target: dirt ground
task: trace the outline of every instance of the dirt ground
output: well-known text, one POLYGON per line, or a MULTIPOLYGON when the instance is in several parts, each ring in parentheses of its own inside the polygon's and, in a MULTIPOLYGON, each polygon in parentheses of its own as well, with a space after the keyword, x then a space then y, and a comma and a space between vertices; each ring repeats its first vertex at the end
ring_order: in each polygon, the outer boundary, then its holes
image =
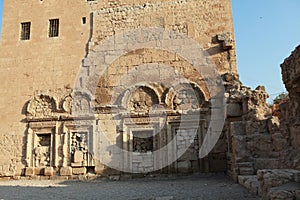
POLYGON ((226 175, 220 174, 216 174, 212 175, 197 175, 180 177, 158 178, 145 178, 114 181, 101 180, 79 181, 40 180, 22 180, 0 181, 0 200, 13 199, 91 199, 98 199, 147 200, 164 200, 187 199, 220 200, 226 200, 259 199, 259 198, 250 194, 241 186, 230 180, 226 175))

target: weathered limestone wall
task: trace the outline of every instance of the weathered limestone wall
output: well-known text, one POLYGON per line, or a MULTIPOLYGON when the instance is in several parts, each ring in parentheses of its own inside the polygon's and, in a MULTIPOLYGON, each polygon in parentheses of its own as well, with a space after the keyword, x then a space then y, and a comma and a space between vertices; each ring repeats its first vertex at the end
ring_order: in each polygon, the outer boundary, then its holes
POLYGON ((18 168, 17 173, 21 173, 19 169, 24 165, 25 139, 26 123, 24 123, 24 106, 36 91, 53 89, 57 88, 72 87, 82 59, 85 54, 85 48, 89 35, 89 24, 81 25, 81 18, 85 16, 89 19, 88 5, 82 1, 12 1, 6 0, 4 4, 2 38, 2 42, 0 48, 0 70, 2 82, 0 90, 1 97, 0 100, 1 104, 0 108, 1 112, 0 118, 1 124, 1 149, 0 162, 1 170, 4 174, 11 173, 13 174, 16 167, 18 168), (48 38, 48 20, 57 17, 61 19, 60 38, 48 38), (20 41, 20 23, 26 21, 31 21, 31 39, 28 41, 20 41), (66 12, 67 8, 74 8, 74 12, 66 12))
MULTIPOLYGON (((210 55, 210 59, 217 65, 220 74, 227 73, 237 73, 235 58, 235 49, 230 1, 199 1, 195 0, 177 1, 136 0, 116 1, 93 1, 87 2, 83 0, 51 1, 25 1, 5 0, 4 5, 3 22, 0 61, 0 75, 2 82, 0 90, 0 119, 1 123, 0 132, 0 169, 1 175, 20 175, 26 164, 27 139, 27 124, 24 119, 27 102, 39 93, 54 93, 61 87, 62 91, 74 87, 74 83, 82 61, 87 53, 87 46, 90 50, 106 37, 123 30, 141 27, 157 26, 181 32, 196 40, 210 55), (59 38, 48 38, 48 19, 59 18, 60 22, 59 38), (31 37, 29 41, 20 41, 20 23, 31 21, 31 37), (84 16, 87 20, 86 24, 81 23, 84 16), (92 11, 95 20, 91 21, 92 11), (91 36, 93 41, 88 42, 91 36)), ((67 167, 64 172, 69 173, 67 167)))
POLYGON ((281 65, 283 81, 289 93, 289 101, 281 105, 280 109, 282 114, 281 121, 281 131, 286 135, 291 146, 289 150, 288 155, 284 161, 290 166, 288 167, 300 170, 300 133, 299 129, 300 121, 300 107, 299 105, 300 99, 300 47, 299 45, 292 53, 281 65))
POLYGON ((286 168, 287 166, 284 160, 287 155, 287 151, 289 147, 288 141, 285 135, 279 130, 279 120, 277 116, 272 116, 271 111, 266 102, 268 95, 263 86, 259 86, 254 90, 241 85, 237 79, 226 74, 224 77, 227 88, 227 120, 225 130, 227 133, 228 143, 229 167, 229 171, 234 179, 237 180, 238 176, 242 176, 255 175, 259 169, 271 169, 286 168))

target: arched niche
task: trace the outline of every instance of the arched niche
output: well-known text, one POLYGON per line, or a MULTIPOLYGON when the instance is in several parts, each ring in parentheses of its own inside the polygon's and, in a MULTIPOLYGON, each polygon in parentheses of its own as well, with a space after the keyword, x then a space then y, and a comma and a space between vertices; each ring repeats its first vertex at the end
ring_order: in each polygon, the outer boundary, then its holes
POLYGON ((91 109, 91 95, 87 94, 89 93, 78 91, 74 91, 73 93, 65 97, 62 104, 62 107, 65 112, 70 113, 75 117, 78 115, 90 115, 91 109))
POLYGON ((142 85, 144 86, 137 86, 125 91, 124 95, 122 99, 122 107, 126 109, 128 113, 135 114, 148 114, 151 108, 156 105, 160 104, 160 97, 156 90, 150 86, 142 85))
POLYGON ((209 99, 197 84, 193 83, 189 82, 191 83, 181 83, 173 87, 169 88, 166 92, 165 98, 164 100, 166 105, 174 111, 179 111, 179 110, 183 111, 196 110, 201 108, 206 105, 209 99))

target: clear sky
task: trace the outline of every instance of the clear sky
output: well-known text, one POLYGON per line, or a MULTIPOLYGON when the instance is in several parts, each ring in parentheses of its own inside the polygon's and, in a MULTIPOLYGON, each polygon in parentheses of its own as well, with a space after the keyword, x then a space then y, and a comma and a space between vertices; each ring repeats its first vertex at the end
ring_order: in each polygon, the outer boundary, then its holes
POLYGON ((260 84, 265 86, 272 99, 279 93, 285 91, 285 88, 282 82, 280 66, 284 59, 289 56, 296 46, 300 44, 300 14, 299 10, 300 6, 300 0, 232 0, 235 33, 235 37, 237 48, 237 53, 238 67, 240 78, 244 85, 254 88, 260 84))
MULTIPOLYGON (((300 6, 300 0, 232 0, 235 33, 235 37, 237 48, 237 55, 238 67, 240 78, 244 85, 248 86, 254 89, 257 85, 264 85, 269 93, 272 99, 278 94, 285 91, 285 90, 281 77, 280 65, 284 60, 299 43, 300 45, 300 14, 299 10, 300 6)), ((0 0, 0 17, 2 14, 3 0, 0 0)), ((3 22, 1 18, 0 23, 3 22)))

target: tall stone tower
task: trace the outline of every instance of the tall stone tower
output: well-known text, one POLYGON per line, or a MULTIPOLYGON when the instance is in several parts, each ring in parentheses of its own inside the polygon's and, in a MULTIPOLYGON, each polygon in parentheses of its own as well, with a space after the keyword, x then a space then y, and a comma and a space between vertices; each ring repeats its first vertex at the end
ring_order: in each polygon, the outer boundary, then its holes
POLYGON ((0 90, 1 95, 0 160, 0 176, 37 175, 74 175, 85 174, 89 171, 97 174, 119 172, 145 173, 155 171, 167 173, 202 171, 227 171, 225 137, 220 138, 212 152, 200 159, 198 155, 211 121, 213 99, 207 79, 213 82, 217 80, 206 76, 206 70, 211 71, 216 75, 237 74, 231 5, 230 0, 91 0, 34 0, 28 1, 4 0, 4 9, 0 61, 2 86, 0 90), (176 83, 170 84, 174 79, 176 83))

